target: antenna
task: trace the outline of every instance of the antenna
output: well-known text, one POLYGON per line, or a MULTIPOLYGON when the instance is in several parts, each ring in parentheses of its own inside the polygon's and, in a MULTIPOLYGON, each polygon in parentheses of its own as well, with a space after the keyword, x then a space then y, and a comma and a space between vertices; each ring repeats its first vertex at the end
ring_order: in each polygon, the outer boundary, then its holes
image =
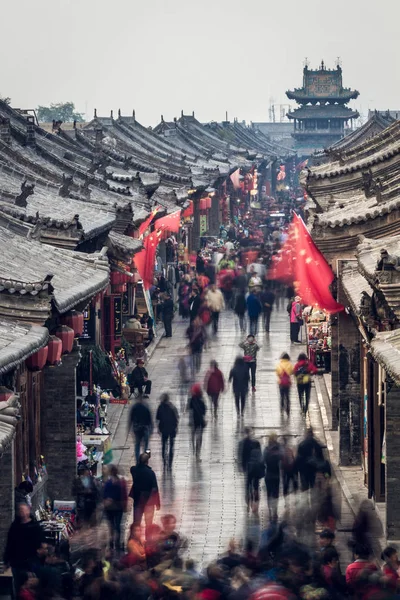
POLYGON ((337 68, 341 68, 342 64, 341 58, 338 56, 336 60, 336 66, 337 68))
POLYGON ((309 66, 309 62, 308 57, 305 57, 304 61, 303 62, 303 66, 304 68, 308 68, 309 66))

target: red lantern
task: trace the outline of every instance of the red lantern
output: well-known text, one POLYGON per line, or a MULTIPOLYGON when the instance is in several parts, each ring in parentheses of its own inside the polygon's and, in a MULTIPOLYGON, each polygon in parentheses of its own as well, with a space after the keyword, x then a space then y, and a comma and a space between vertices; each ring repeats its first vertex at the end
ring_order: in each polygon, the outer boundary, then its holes
POLYGON ((110 275, 110 281, 112 285, 119 285, 123 283, 124 283, 124 275, 121 273, 117 271, 112 271, 110 275))
POLYGON ((208 197, 204 200, 206 200, 206 210, 211 209, 211 197, 208 197))
POLYGON ((29 370, 38 371, 43 369, 46 363, 48 354, 48 346, 46 345, 28 358, 26 361, 26 365, 29 370))
POLYGON ((73 329, 76 339, 82 335, 84 327, 84 316, 82 312, 77 311, 73 310, 68 313, 68 314, 63 316, 61 320, 62 324, 67 326, 73 329))
POLYGON ((48 350, 47 363, 52 366, 53 366, 61 362, 62 348, 62 343, 61 339, 56 336, 52 335, 49 338, 48 346, 48 350))
POLYGON ((9 389, 4 386, 0 386, 0 402, 6 402, 14 393, 13 391, 9 389))
POLYGON ((126 292, 127 291, 127 287, 126 283, 122 283, 124 284, 114 285, 113 288, 113 293, 117 294, 121 294, 126 292))
POLYGON ((201 198, 200 201, 199 206, 200 210, 205 210, 206 208, 206 200, 205 198, 201 198))
POLYGON ((62 344, 62 354, 68 353, 72 351, 74 340, 74 330, 69 327, 65 325, 60 325, 55 332, 55 336, 56 336, 61 340, 62 344))

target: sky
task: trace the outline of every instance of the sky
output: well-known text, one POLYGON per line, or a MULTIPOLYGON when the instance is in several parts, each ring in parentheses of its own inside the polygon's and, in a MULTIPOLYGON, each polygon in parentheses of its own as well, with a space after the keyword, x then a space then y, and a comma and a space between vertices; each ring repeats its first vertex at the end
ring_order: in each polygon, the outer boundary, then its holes
POLYGON ((342 64, 344 86, 358 89, 361 97, 352 104, 366 116, 369 109, 400 109, 400 92, 398 26, 400 19, 400 0, 283 0, 41 0, 0 1, 3 26, 0 38, 0 95, 11 97, 13 107, 29 109, 55 102, 71 101, 90 119, 96 106, 99 117, 109 115, 111 109, 129 115, 135 108, 137 120, 144 125, 157 125, 162 114, 167 121, 193 111, 200 121, 223 121, 227 110, 229 120, 267 121, 271 98, 275 104, 287 103, 285 91, 302 85, 302 69, 306 56, 311 68, 317 68, 323 58, 327 67, 334 67, 339 56, 342 64))

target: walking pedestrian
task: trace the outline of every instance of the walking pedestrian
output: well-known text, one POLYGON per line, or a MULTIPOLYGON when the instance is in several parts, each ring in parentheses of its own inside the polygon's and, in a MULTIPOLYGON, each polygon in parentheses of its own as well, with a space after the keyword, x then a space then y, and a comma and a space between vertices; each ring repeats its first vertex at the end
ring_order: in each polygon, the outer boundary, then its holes
POLYGON ((267 285, 262 293, 261 291, 260 299, 263 311, 264 323, 264 328, 266 332, 270 332, 270 321, 274 303, 275 301, 275 295, 271 289, 267 285))
POLYGON ((295 296, 294 300, 290 305, 290 338, 291 342, 297 344, 301 343, 299 339, 300 328, 303 324, 302 315, 301 299, 299 296, 295 296))
POLYGON ((294 366, 294 373, 296 380, 300 406, 303 413, 306 414, 308 409, 311 391, 312 376, 316 374, 318 371, 314 364, 308 360, 306 353, 300 353, 296 363, 294 366))
POLYGON ((78 476, 75 478, 72 489, 72 494, 75 498, 78 524, 88 526, 93 525, 95 520, 96 514, 97 504, 99 497, 99 491, 93 476, 90 470, 87 466, 83 466, 78 472, 78 476))
POLYGON ((205 419, 207 408, 203 399, 203 393, 200 384, 197 383, 192 386, 191 393, 191 398, 189 399, 188 408, 190 412, 190 424, 192 432, 192 448, 197 461, 201 462, 200 454, 202 445, 203 431, 206 426, 206 419, 205 419))
POLYGON ((174 451, 174 444, 179 422, 179 416, 176 408, 170 400, 169 394, 165 393, 161 397, 159 406, 157 410, 156 417, 162 442, 162 456, 164 468, 171 470, 173 461, 174 451), (167 448, 169 444, 169 453, 167 458, 167 448))
POLYGON ((180 413, 184 413, 187 404, 188 394, 188 389, 190 382, 190 358, 187 354, 183 356, 181 356, 178 362, 179 382, 180 413))
POLYGON ((290 487, 292 483, 293 492, 296 493, 298 490, 298 473, 297 464, 294 452, 288 443, 285 436, 282 441, 282 466, 283 488, 283 495, 286 503, 288 494, 290 493, 290 487))
POLYGON ((262 307, 259 299, 255 292, 251 291, 248 296, 246 302, 250 325, 250 335, 256 335, 258 331, 258 323, 260 314, 262 311, 262 307))
POLYGON ((290 390, 292 383, 291 377, 293 373, 293 366, 290 361, 290 357, 285 351, 281 356, 278 364, 276 367, 276 372, 277 376, 280 395, 280 405, 281 413, 286 412, 288 417, 290 413, 290 390))
POLYGON ((260 442, 254 438, 252 427, 245 427, 245 438, 239 443, 238 456, 240 468, 245 475, 245 496, 247 509, 257 514, 259 505, 259 481, 264 475, 265 470, 262 455, 260 442))
POLYGON ((224 391, 225 387, 224 377, 222 371, 218 368, 218 364, 214 359, 210 363, 210 367, 205 376, 204 384, 204 388, 209 396, 211 403, 211 407, 213 418, 216 419, 217 417, 219 401, 220 394, 224 391))
POLYGON ((256 392, 256 380, 257 358, 257 354, 260 348, 255 339, 254 335, 249 334, 246 339, 246 340, 239 344, 239 347, 243 349, 244 353, 244 360, 248 366, 249 371, 251 375, 252 393, 256 392))
POLYGON ((325 462, 321 445, 315 438, 312 428, 308 428, 305 438, 299 445, 297 451, 297 463, 300 476, 300 480, 302 491, 306 491, 314 487, 318 463, 325 462))
POLYGON ((141 397, 143 394, 143 390, 144 388, 144 397, 147 398, 151 394, 152 381, 148 379, 148 373, 144 366, 144 360, 139 358, 136 362, 136 366, 128 376, 128 381, 130 388, 132 394, 136 388, 141 397))
POLYGON ((129 418, 130 428, 132 430, 135 440, 135 451, 136 463, 138 464, 142 446, 144 451, 148 449, 149 440, 153 430, 153 423, 151 413, 148 407, 140 395, 137 400, 133 405, 131 409, 129 418))
POLYGON ((229 374, 229 382, 232 381, 233 393, 234 393, 237 416, 243 416, 247 397, 250 377, 248 365, 242 356, 238 356, 235 361, 234 365, 229 374))
POLYGON ((168 338, 172 337, 172 322, 174 315, 174 303, 170 294, 167 292, 164 296, 164 300, 160 307, 162 313, 162 317, 165 331, 165 337, 168 338))
POLYGON ((202 256, 202 251, 200 250, 197 251, 196 262, 196 271, 197 275, 199 275, 204 274, 205 270, 205 261, 202 256))
POLYGON ((234 311, 238 318, 240 330, 243 332, 245 331, 245 316, 247 309, 247 305, 245 295, 245 291, 240 289, 237 294, 235 300, 234 311))
POLYGON ((39 523, 32 517, 30 507, 25 503, 20 503, 17 508, 16 516, 9 529, 7 539, 4 555, 4 562, 6 566, 10 566, 12 570, 15 597, 19 597, 19 592, 21 587, 25 581, 28 573, 35 571, 38 565, 39 558, 38 551, 45 542, 44 532, 39 523))
POLYGON ((190 322, 192 323, 196 318, 198 316, 201 305, 201 299, 198 288, 194 286, 193 285, 192 290, 189 299, 189 310, 190 322))
POLYGON ((141 454, 137 465, 131 467, 130 471, 132 476, 133 484, 129 495, 133 500, 133 523, 140 526, 144 515, 146 532, 146 538, 153 522, 154 514, 155 510, 160 510, 161 503, 156 475, 148 464, 152 454, 148 450, 141 454))
POLYGON ((192 374, 193 380, 196 373, 200 372, 201 364, 201 357, 206 338, 205 328, 203 323, 200 318, 201 317, 196 317, 190 325, 186 332, 186 334, 189 340, 189 345, 191 353, 192 359, 192 374))
POLYGON ((127 502, 128 498, 125 480, 119 476, 117 465, 109 465, 109 477, 104 486, 103 501, 104 511, 110 527, 110 548, 115 549, 117 553, 121 550, 121 524, 123 516, 127 509, 127 502))
POLYGON ((282 454, 281 448, 275 433, 272 433, 269 437, 268 444, 264 451, 265 477, 266 491, 267 489, 268 506, 270 521, 276 521, 278 517, 278 507, 280 483, 280 477, 282 454))
POLYGON ((219 320, 220 312, 225 309, 225 304, 223 295, 221 291, 217 288, 215 284, 212 284, 209 288, 206 294, 206 299, 207 305, 211 313, 211 320, 213 333, 216 334, 218 331, 219 320))

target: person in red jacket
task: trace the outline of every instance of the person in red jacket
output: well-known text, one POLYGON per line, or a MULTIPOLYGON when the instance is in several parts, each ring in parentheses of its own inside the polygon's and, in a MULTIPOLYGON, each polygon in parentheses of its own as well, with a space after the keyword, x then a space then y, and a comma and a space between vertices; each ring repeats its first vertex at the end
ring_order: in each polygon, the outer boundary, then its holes
POLYGON ((371 597, 377 592, 379 592, 379 585, 370 577, 378 571, 376 564, 370 560, 369 552, 367 548, 360 544, 355 544, 353 552, 355 560, 346 568, 346 581, 350 594, 356 598, 362 600, 366 600, 371 597))
POLYGON ((219 399, 220 394, 224 391, 225 387, 225 383, 223 374, 218 367, 218 363, 213 359, 210 363, 210 369, 206 372, 204 383, 204 387, 211 401, 211 410, 214 418, 216 419, 218 411, 219 399))
POLYGON ((313 363, 309 361, 307 355, 304 353, 300 353, 297 361, 294 367, 294 373, 296 380, 299 398, 300 406, 304 414, 306 414, 308 410, 309 400, 310 400, 312 375, 317 374, 317 369, 313 363))

